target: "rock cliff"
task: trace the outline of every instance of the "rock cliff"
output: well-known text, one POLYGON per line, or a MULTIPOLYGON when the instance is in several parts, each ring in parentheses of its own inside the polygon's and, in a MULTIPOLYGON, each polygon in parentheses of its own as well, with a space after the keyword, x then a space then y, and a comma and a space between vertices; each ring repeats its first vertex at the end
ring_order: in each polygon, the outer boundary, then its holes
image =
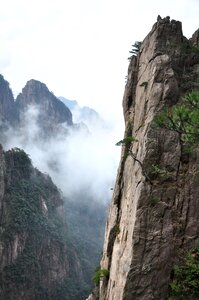
POLYGON ((60 125, 64 124, 67 126, 72 126, 73 122, 72 121, 72 114, 68 108, 51 92, 50 92, 45 84, 33 79, 28 81, 26 85, 21 92, 17 97, 16 101, 16 105, 20 113, 20 118, 23 122, 24 113, 26 113, 28 109, 32 106, 38 109, 37 123, 43 131, 45 136, 47 133, 52 134, 52 132, 55 132, 60 129, 60 125))
POLYGON ((14 125, 18 122, 19 118, 18 112, 15 106, 14 99, 12 92, 7 81, 6 82, 1 74, 0 77, 0 115, 1 127, 3 122, 5 126, 6 125, 9 124, 14 125))
MULTIPOLYGON (((102 247, 105 222, 106 206, 96 202, 87 190, 76 193, 78 182, 74 181, 74 193, 70 198, 60 197, 58 190, 48 176, 41 173, 32 166, 29 158, 23 150, 15 149, 5 152, 0 147, 0 169, 2 170, 0 178, 0 223, 0 299, 13 300, 17 299, 44 300, 84 300, 92 286, 92 275, 100 260, 100 255, 102 247)), ((15 102, 8 82, 0 75, 0 142, 6 150, 17 146, 26 150, 38 162, 38 157, 41 166, 46 163, 48 171, 52 171, 52 176, 62 179, 61 172, 65 170, 64 184, 67 184, 69 173, 70 163, 63 162, 64 157, 68 155, 66 144, 71 137, 68 133, 68 128, 75 133, 84 128, 88 131, 87 127, 82 124, 73 124, 72 115, 68 108, 48 90, 45 84, 35 80, 29 80, 15 102), (64 154, 59 155, 61 149, 64 154), (38 155, 42 151, 42 156, 38 155)), ((76 167, 75 162, 72 167, 76 167)))
POLYGON ((56 97, 49 90, 45 84, 33 79, 27 82, 21 93, 18 95, 16 101, 14 101, 13 95, 8 83, 1 74, 0 76, 0 119, 1 139, 5 139, 4 134, 6 130, 10 126, 16 130, 21 130, 20 134, 25 134, 24 129, 26 127, 26 123, 30 120, 35 123, 39 132, 38 137, 43 139, 51 137, 56 134, 60 132, 67 133, 67 128, 73 126, 72 116, 71 112, 66 105, 56 97))
POLYGON ((79 261, 74 248, 69 242, 66 225, 63 216, 63 201, 57 188, 53 183, 48 175, 43 174, 33 167, 29 158, 23 150, 18 149, 14 149, 4 152, 1 146, 0 151, 0 265, 0 299, 15 300, 43 300, 51 299, 56 300, 65 299, 81 299, 81 294, 76 286, 80 286, 81 276, 81 269, 79 261))
MULTIPOLYGON (((123 101, 124 116, 126 127, 121 159, 106 228, 103 256, 101 263, 101 268, 109 271, 109 276, 101 276, 99 300, 147 300, 151 299, 162 300, 168 299, 170 291, 170 285, 174 276, 173 266, 179 263, 181 255, 196 247, 199 234, 199 212, 198 207, 199 179, 197 175, 199 170, 198 150, 197 146, 193 153, 184 151, 179 132, 155 125, 155 120, 159 113, 166 108, 172 113, 173 106, 180 104, 185 94, 193 89, 199 89, 199 31, 195 32, 192 38, 188 40, 183 36, 181 23, 167 17, 163 19, 159 16, 157 21, 150 32, 142 43, 137 55, 133 55, 129 64, 128 75, 123 101)), ((190 299, 198 299, 198 297, 189 295, 190 299)))

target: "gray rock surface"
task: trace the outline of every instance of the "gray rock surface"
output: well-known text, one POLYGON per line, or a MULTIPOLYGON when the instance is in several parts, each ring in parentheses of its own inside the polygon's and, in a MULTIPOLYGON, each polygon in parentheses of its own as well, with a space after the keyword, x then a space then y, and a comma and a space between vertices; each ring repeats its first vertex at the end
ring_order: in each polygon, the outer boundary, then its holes
POLYGON ((14 149, 4 152, 0 144, 0 276, 1 280, 0 285, 0 299, 5 300, 45 300, 50 299, 59 300, 66 299, 65 295, 74 300, 78 298, 78 291, 75 289, 71 292, 73 284, 79 285, 81 280, 82 272, 79 259, 74 248, 67 239, 67 230, 65 221, 63 217, 64 212, 63 201, 57 188, 53 183, 49 176, 40 172, 32 166, 30 160, 23 150, 18 149, 14 149), (74 277, 72 285, 71 283, 71 277, 74 277))
POLYGON ((14 102, 14 98, 8 82, 6 81, 2 75, 0 75, 0 120, 1 124, 4 123, 4 125, 16 125, 19 120, 19 116, 14 102))
POLYGON ((16 101, 14 101, 13 94, 8 82, 0 74, 0 130, 1 140, 3 143, 4 137, 3 135, 10 126, 15 129, 21 129, 21 134, 25 134, 23 129, 26 128, 27 122, 34 122, 39 132, 38 134, 40 139, 52 136, 52 135, 56 135, 60 132, 67 133, 67 129, 73 126, 72 116, 71 112, 65 104, 56 97, 50 92, 45 84, 33 79, 27 82, 21 93, 17 96, 16 101))
POLYGON ((17 95, 16 104, 20 112, 21 119, 23 120, 23 116, 30 106, 33 106, 37 108, 39 113, 37 122, 45 133, 51 133, 59 129, 60 125, 64 123, 68 126, 72 126, 73 122, 72 121, 72 114, 68 108, 51 92, 50 92, 45 84, 33 79, 28 81, 26 85, 23 89, 21 94, 17 95))
POLYGON ((109 279, 100 283, 100 300, 147 300, 151 299, 166 300, 168 296, 170 279, 173 266, 178 260, 178 251, 190 249, 195 246, 195 242, 199 235, 199 214, 198 205, 199 179, 197 175, 199 168, 198 154, 193 158, 184 159, 180 140, 177 133, 154 126, 154 118, 165 106, 170 107, 180 101, 186 92, 198 87, 198 76, 199 58, 198 53, 192 51, 192 40, 196 45, 197 33, 190 42, 183 36, 180 22, 167 17, 163 19, 159 16, 151 31, 143 41, 138 55, 132 57, 128 71, 128 76, 123 99, 123 105, 126 128, 124 137, 133 136, 137 140, 130 145, 123 146, 121 159, 106 227, 103 255, 101 267, 110 271, 109 279), (169 170, 169 178, 159 178, 153 174, 153 165, 158 165, 169 170), (129 151, 134 155, 126 155, 129 151))

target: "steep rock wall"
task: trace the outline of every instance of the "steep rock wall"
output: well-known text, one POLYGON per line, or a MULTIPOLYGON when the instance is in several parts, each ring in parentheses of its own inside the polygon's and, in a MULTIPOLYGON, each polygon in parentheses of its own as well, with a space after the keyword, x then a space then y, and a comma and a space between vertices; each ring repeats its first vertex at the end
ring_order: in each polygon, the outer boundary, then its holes
POLYGON ((79 259, 73 246, 69 240, 66 225, 63 216, 63 201, 57 188, 48 175, 43 174, 33 167, 29 158, 23 150, 18 149, 14 149, 4 152, 1 146, 0 151, 0 279, 0 299, 15 300, 43 300, 47 299, 60 300, 72 300, 81 299, 82 293, 82 273, 79 259))
POLYGON ((18 111, 15 106, 14 99, 12 92, 9 86, 9 83, 5 80, 4 79, 2 75, 0 75, 0 121, 1 121, 0 125, 2 128, 2 123, 6 123, 3 125, 9 125, 7 124, 15 125, 17 124, 19 120, 19 116, 18 111))
POLYGON ((30 106, 35 107, 38 111, 36 116, 37 126, 38 124, 44 133, 44 137, 47 133, 48 134, 56 133, 57 131, 61 130, 61 124, 64 124, 68 126, 72 126, 73 122, 72 121, 72 114, 68 108, 57 98, 56 98, 52 92, 50 92, 45 84, 33 79, 28 81, 26 85, 22 90, 22 92, 17 97, 16 102, 16 106, 20 112, 20 116, 22 123, 24 118, 24 112, 25 114, 30 106))
POLYGON ((21 127, 21 134, 24 136, 27 123, 32 122, 31 124, 37 126, 38 135, 41 140, 41 137, 46 138, 55 135, 59 132, 67 133, 67 127, 73 127, 72 114, 66 105, 56 97, 49 90, 45 84, 33 79, 28 81, 22 91, 17 97, 16 101, 14 101, 14 97, 8 83, 1 74, 0 77, 0 131, 1 141, 4 142, 4 133, 11 127, 19 130, 21 127))
POLYGON ((170 107, 179 102, 185 93, 193 88, 198 88, 199 60, 198 48, 198 30, 189 42, 183 35, 180 22, 172 20, 168 17, 161 19, 159 16, 151 31, 142 43, 138 56, 133 56, 129 66, 127 83, 124 94, 123 105, 126 128, 125 137, 133 136, 136 140, 132 143, 123 146, 122 155, 106 228, 103 256, 100 268, 109 270, 109 278, 101 279, 100 290, 100 300, 132 300, 167 299, 169 291, 169 285, 173 266, 178 260, 179 249, 187 250, 193 248, 199 235, 198 208, 199 179, 197 175, 199 168, 198 154, 193 157, 183 153, 179 135, 175 132, 154 126, 154 118, 165 106, 170 107), (169 178, 154 177, 153 166, 169 169, 169 178))

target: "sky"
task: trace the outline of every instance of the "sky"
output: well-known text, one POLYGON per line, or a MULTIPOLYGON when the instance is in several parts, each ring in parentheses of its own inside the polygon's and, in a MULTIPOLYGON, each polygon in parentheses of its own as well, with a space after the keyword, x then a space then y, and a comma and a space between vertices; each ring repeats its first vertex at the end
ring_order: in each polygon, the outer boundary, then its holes
POLYGON ((45 83, 56 96, 63 96, 69 99, 77 100, 81 106, 87 105, 95 109, 106 119, 117 121, 118 126, 123 123, 122 106, 122 100, 125 84, 125 77, 127 73, 129 52, 134 42, 143 40, 156 21, 158 15, 164 17, 168 15, 173 19, 182 21, 184 35, 189 38, 198 27, 199 5, 199 0, 169 0, 165 1, 155 0, 71 0, 36 0, 32 1, 26 0, 0 0, 0 72, 9 83, 14 92, 20 92, 28 80, 35 79, 45 83))

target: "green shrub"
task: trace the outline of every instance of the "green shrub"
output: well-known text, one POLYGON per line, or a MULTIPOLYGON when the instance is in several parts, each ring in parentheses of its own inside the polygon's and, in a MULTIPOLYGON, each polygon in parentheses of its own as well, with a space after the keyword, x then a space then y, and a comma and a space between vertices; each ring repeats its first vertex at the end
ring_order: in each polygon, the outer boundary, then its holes
POLYGON ((186 257, 183 259, 181 264, 179 265, 174 266, 174 276, 173 280, 170 285, 171 291, 170 295, 172 298, 170 299, 180 299, 184 300, 191 299, 196 300, 194 299, 199 299, 199 248, 197 248, 187 253, 186 257))
POLYGON ((149 198, 149 205, 152 207, 154 207, 160 200, 158 197, 152 196, 149 198))
POLYGON ((152 168, 152 172, 153 174, 158 176, 164 179, 167 179, 173 174, 166 169, 167 168, 161 167, 158 165, 154 165, 153 163, 152 168))
POLYGON ((117 145, 115 146, 128 145, 129 145, 135 141, 138 141, 132 136, 128 136, 126 137, 122 140, 121 140, 115 144, 117 145))
POLYGON ((115 233, 117 236, 120 232, 120 228, 118 224, 116 224, 115 227, 115 233))
POLYGON ((100 282, 100 280, 104 278, 108 279, 109 277, 109 270, 105 269, 101 269, 99 266, 96 270, 96 271, 93 276, 92 279, 96 286, 99 286, 100 282))
POLYGON ((171 130, 176 132, 179 134, 181 142, 185 145, 187 144, 194 145, 199 143, 199 90, 194 90, 190 93, 186 94, 180 105, 178 104, 168 108, 166 108, 155 117, 154 121, 157 126, 171 130))
POLYGON ((196 45, 191 45, 188 43, 183 43, 182 48, 181 46, 182 53, 187 54, 196 53, 194 54, 199 54, 199 47, 195 46, 196 45))
POLYGON ((127 59, 130 60, 134 54, 136 56, 137 56, 140 50, 140 49, 142 42, 138 41, 136 41, 132 46, 132 50, 128 52, 133 55, 131 56, 127 59))
POLYGON ((144 89, 146 89, 148 85, 148 83, 149 82, 145 81, 141 83, 140 86, 140 87, 144 87, 144 89))
POLYGON ((12 148, 12 149, 5 152, 4 152, 6 163, 8 167, 8 169, 12 174, 13 180, 14 178, 17 182, 20 178, 27 178, 30 176, 32 167, 31 163, 31 159, 29 157, 22 149, 16 148, 12 148))

